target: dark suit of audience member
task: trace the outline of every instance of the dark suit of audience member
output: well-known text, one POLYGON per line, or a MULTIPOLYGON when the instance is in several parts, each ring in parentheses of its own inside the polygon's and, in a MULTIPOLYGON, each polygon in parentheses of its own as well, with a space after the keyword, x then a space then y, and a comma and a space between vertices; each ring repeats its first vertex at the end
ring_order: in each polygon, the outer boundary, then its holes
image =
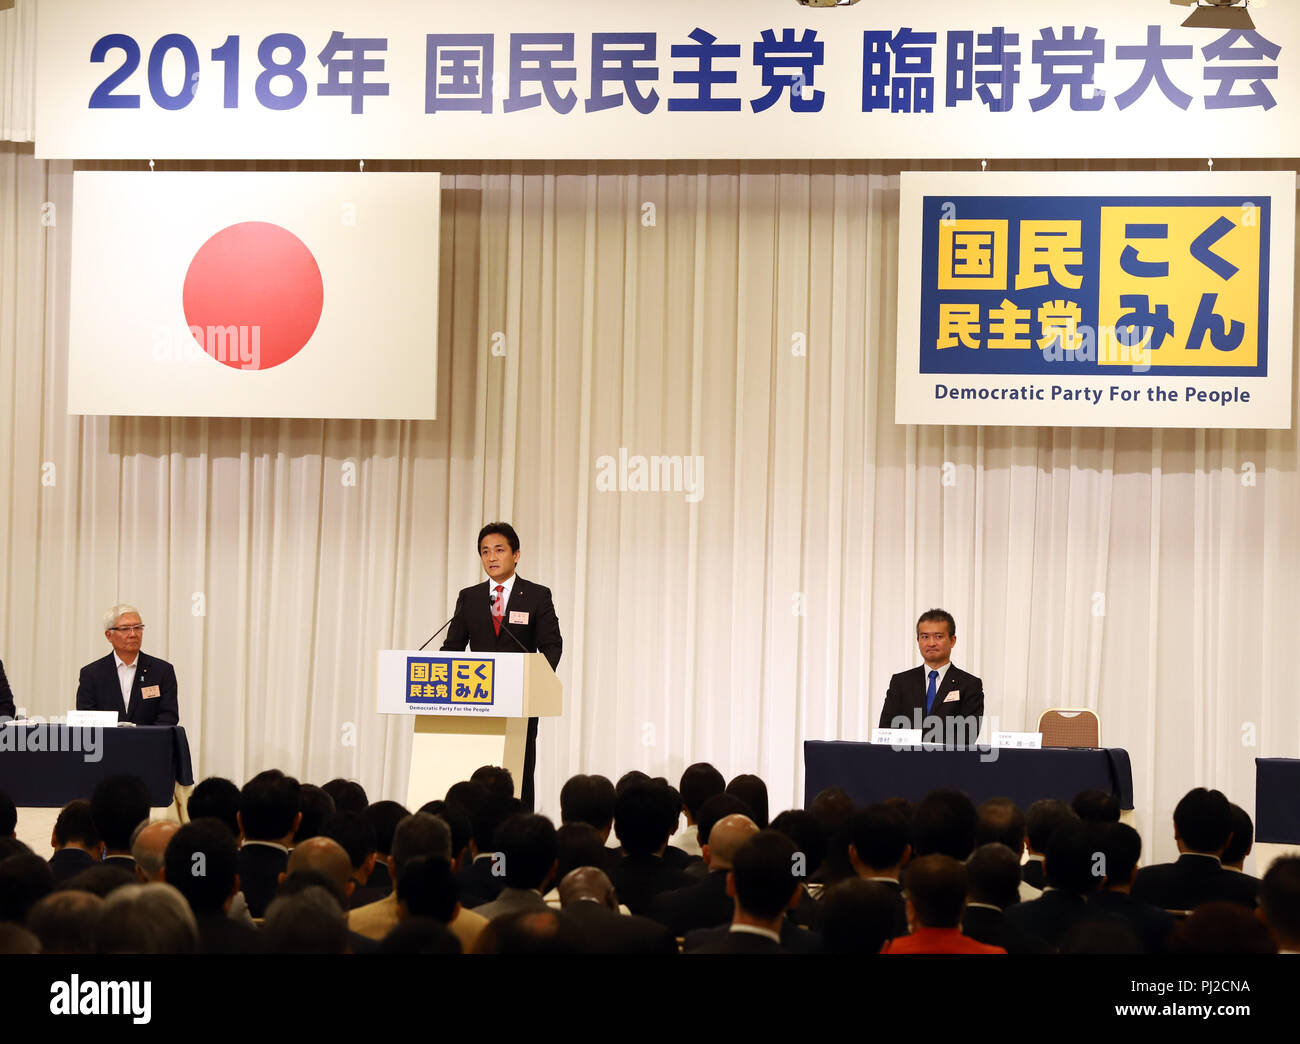
POLYGON ((789 952, 785 939, 788 925, 796 935, 811 935, 803 929, 794 927, 788 915, 802 891, 802 880, 793 873, 797 852, 794 842, 779 831, 768 829, 752 834, 735 852, 733 869, 729 872, 728 891, 734 901, 733 918, 720 935, 713 933, 691 952, 706 954, 752 953, 756 954, 789 952))
POLYGON ((1046 881, 1042 859, 1030 857, 1022 866, 1022 881, 1041 891, 1046 887, 1046 881))
POLYGON ((683 937, 695 929, 709 928, 731 922, 734 906, 733 901, 727 893, 727 869, 710 870, 703 881, 656 895, 651 903, 649 916, 669 929, 674 937, 683 937))
POLYGON ((108 855, 103 861, 103 865, 119 868, 128 872, 135 876, 136 864, 134 858, 128 855, 119 855, 108 855))
POLYGON ((260 938, 257 930, 222 913, 207 913, 196 916, 199 939, 198 952, 205 954, 250 954, 259 952, 260 938))
POLYGON ((495 875, 492 868, 500 863, 494 860, 495 852, 481 853, 472 861, 462 866, 457 875, 461 904, 467 908, 475 908, 496 899, 504 887, 505 875, 495 875))
POLYGON ((77 710, 116 711, 120 721, 128 721, 138 725, 175 726, 179 720, 177 682, 174 669, 170 663, 140 652, 137 656, 135 673, 130 692, 130 708, 123 706, 121 686, 114 653, 81 668, 76 699, 77 710), (158 696, 151 694, 156 688, 158 696))
POLYGON ((662 857, 671 829, 664 808, 671 808, 680 801, 666 784, 646 779, 628 784, 615 799, 615 830, 626 854, 610 875, 620 901, 634 914, 649 916, 654 897, 661 893, 686 887, 694 882, 683 870, 672 867, 662 857))
MULTIPOLYGON (((892 938, 908 934, 907 914, 899 874, 912 855, 911 826, 901 811, 895 806, 878 803, 859 810, 851 816, 846 826, 849 862, 858 878, 880 883, 896 897, 892 938)), ((935 840, 939 848, 964 847, 965 841, 951 842, 927 834, 927 840, 935 840)), ((937 834, 962 833, 958 831, 938 830, 937 834)), ((939 812, 940 799, 936 798, 935 814, 939 812)))
MULTIPOLYGON (((780 934, 781 941, 780 946, 784 952, 800 954, 813 954, 821 952, 821 935, 800 926, 787 914, 782 924, 780 934)), ((709 928, 692 930, 685 935, 682 947, 683 952, 697 952, 716 944, 730 932, 731 924, 727 923, 709 928)))
POLYGON ((14 718, 16 714, 15 704, 12 692, 4 671, 3 662, 0 660, 0 717, 14 718))
POLYGON ((583 939, 582 953, 603 955, 626 954, 673 954, 677 952, 676 942, 669 929, 651 919, 634 915, 623 915, 593 901, 579 901, 565 906, 561 912, 561 918, 573 924, 583 939))
POLYGON ((701 954, 726 955, 777 955, 791 953, 784 946, 767 936, 743 930, 733 930, 733 926, 727 926, 726 930, 701 947, 690 952, 701 954))
POLYGON ((963 913, 961 928, 963 934, 979 942, 1004 949, 1010 954, 1044 952, 1044 947, 1032 937, 1013 923, 1008 923, 1003 910, 987 904, 968 903, 963 913))
POLYGON ((1087 897, 1101 882, 1093 875, 1094 855, 1103 845, 1100 826, 1075 820, 1053 831, 1045 859, 1046 887, 1041 898, 1007 907, 1004 912, 1004 923, 1008 929, 1020 931, 1052 952, 1057 951, 1071 930, 1089 916, 1087 897))
POLYGON ((290 844, 301 821, 299 782, 277 770, 267 770, 255 776, 241 788, 237 817, 245 840, 238 853, 237 870, 250 916, 263 919, 270 903, 276 896, 280 875, 287 871, 290 844))
POLYGON ((265 917, 266 908, 275 897, 280 875, 287 871, 289 852, 280 846, 254 841, 248 841, 239 849, 238 872, 250 916, 257 918, 265 917))
POLYGON ((625 856, 611 876, 620 901, 634 914, 650 917, 654 898, 662 893, 684 888, 692 883, 691 877, 681 870, 667 866, 657 854, 625 856))
POLYGON ((1020 865, 1014 849, 1003 841, 991 841, 983 844, 975 850, 965 864, 967 879, 967 904, 962 914, 961 929, 963 934, 984 944, 1001 948, 1010 953, 1040 953, 1045 948, 1013 923, 1007 921, 1004 911, 1020 903, 1020 865))
POLYGON ((98 861, 89 853, 83 849, 69 846, 53 853, 48 861, 55 885, 93 866, 98 865, 98 861))
POLYGON ((1132 931, 1143 951, 1150 954, 1166 952, 1169 941, 1176 928, 1175 918, 1165 910, 1133 898, 1130 894, 1109 890, 1102 890, 1091 895, 1088 900, 1089 910, 1089 919, 1112 919, 1124 922, 1132 931))

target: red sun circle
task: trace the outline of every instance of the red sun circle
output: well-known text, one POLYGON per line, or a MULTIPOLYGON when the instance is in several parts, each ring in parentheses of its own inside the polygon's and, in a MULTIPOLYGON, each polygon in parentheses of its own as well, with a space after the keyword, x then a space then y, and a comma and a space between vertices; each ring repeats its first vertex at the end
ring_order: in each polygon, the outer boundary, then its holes
POLYGON ((243 222, 226 227, 209 238, 196 253, 188 266, 183 289, 183 309, 193 337, 209 356, 229 367, 245 370, 267 370, 288 361, 308 343, 320 321, 323 304, 323 280, 314 255, 298 237, 281 226, 265 222, 243 222))

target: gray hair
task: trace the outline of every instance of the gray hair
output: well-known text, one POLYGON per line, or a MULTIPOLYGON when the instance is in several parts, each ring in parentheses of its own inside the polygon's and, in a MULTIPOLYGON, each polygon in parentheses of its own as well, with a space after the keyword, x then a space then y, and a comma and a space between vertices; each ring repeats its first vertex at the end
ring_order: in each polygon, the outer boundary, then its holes
POLYGON ((96 938, 97 953, 134 953, 175 954, 196 952, 198 944, 198 932, 195 917, 187 901, 177 889, 165 883, 151 883, 136 885, 125 885, 114 890, 104 901, 96 938))
POLYGON ((125 615, 132 614, 139 616, 141 615, 136 607, 128 604, 117 604, 110 609, 103 615, 104 630, 107 631, 116 626, 120 618, 125 615))
POLYGON ((157 824, 163 827, 173 826, 172 834, 179 829, 179 824, 174 824, 167 820, 153 820, 146 818, 135 827, 130 838, 129 846, 132 856, 139 868, 151 877, 155 876, 162 870, 165 860, 165 843, 162 850, 138 843, 140 836, 149 827, 157 824))

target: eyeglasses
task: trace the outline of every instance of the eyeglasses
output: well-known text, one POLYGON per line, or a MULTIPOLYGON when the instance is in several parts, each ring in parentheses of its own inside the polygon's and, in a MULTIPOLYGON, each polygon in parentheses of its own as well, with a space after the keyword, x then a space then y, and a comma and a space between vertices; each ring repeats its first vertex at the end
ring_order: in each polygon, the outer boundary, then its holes
POLYGON ((107 629, 114 632, 130 634, 131 633, 142 633, 145 627, 142 623, 137 625, 112 627, 107 629))

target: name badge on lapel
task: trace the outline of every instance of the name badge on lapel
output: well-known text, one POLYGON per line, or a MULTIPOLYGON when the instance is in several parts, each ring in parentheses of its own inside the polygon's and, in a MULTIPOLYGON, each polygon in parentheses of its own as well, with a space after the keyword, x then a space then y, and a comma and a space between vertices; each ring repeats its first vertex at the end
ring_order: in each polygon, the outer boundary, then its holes
POLYGON ((943 701, 944 703, 958 701, 960 700, 960 693, 957 691, 953 691, 944 697, 943 701))
POLYGON ((522 611, 511 611, 509 614, 509 623, 514 624, 521 624, 525 625, 529 623, 529 613, 522 611))
POLYGON ((159 685, 147 686, 142 688, 141 693, 142 698, 147 700, 160 698, 161 693, 159 685))

